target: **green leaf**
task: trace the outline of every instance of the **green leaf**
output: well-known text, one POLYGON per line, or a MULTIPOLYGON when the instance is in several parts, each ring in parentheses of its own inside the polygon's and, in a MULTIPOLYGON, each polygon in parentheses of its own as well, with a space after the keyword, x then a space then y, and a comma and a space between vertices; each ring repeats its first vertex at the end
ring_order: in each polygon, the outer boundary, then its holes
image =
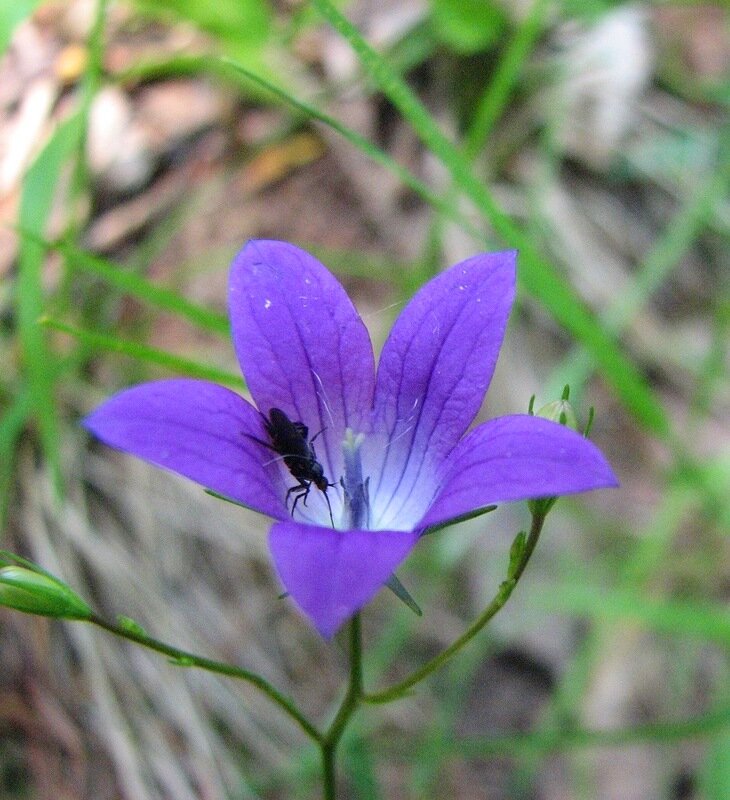
MULTIPOLYGON (((717 145, 717 168, 707 172, 699 178, 680 209, 674 216, 644 258, 630 285, 622 292, 617 295, 615 300, 603 315, 602 323, 606 329, 615 335, 622 333, 632 322, 670 275, 682 262, 682 258, 696 239, 727 195, 730 182, 730 133, 726 132, 717 145)), ((559 386, 567 382, 578 387, 585 383, 593 372, 595 364, 592 354, 578 347, 555 370, 548 387, 548 393, 555 393, 559 386)))
POLYGON ((197 666, 195 659, 189 656, 183 655, 178 656, 173 656, 168 658, 168 661, 171 665, 186 668, 194 667, 197 666))
POLYGON ((158 14, 162 12, 169 12, 196 25, 201 29, 225 41, 254 42, 264 42, 270 33, 272 18, 271 6, 261 0, 217 0, 213 3, 202 3, 197 0, 136 0, 136 4, 147 13, 158 14))
MULTIPOLYGON (((501 754, 529 754, 555 752, 600 747, 617 747, 640 743, 665 743, 689 740, 720 734, 730 725, 730 707, 722 705, 705 714, 691 719, 646 724, 612 730, 571 729, 564 726, 559 728, 538 730, 533 732, 492 736, 480 736, 464 738, 453 737, 446 743, 450 752, 462 758, 483 758, 501 754)), ((718 800, 727 795, 717 795, 718 800)))
POLYGON ((51 579, 55 580, 55 576, 45 570, 33 562, 8 550, 0 549, 0 567, 9 566, 22 566, 31 571, 42 574, 51 579))
POLYGON ((350 733, 343 743, 343 754, 348 776, 353 788, 353 800, 381 800, 383 796, 377 775, 376 762, 373 752, 366 740, 356 733, 350 733))
MULTIPOLYGON (((237 500, 231 498, 207 488, 203 491, 208 495, 218 500, 228 503, 255 513, 260 514, 261 512, 251 506, 246 505, 237 500)), ((282 596, 287 596, 287 592, 282 596)))
POLYGON ((503 112, 521 74, 525 62, 532 51, 544 26, 548 5, 547 0, 534 0, 526 17, 519 26, 501 54, 498 62, 487 83, 482 95, 476 104, 472 120, 465 135, 464 152, 468 159, 472 160, 485 144, 497 121, 503 112))
POLYGON ((198 0, 136 0, 137 6, 145 13, 156 18, 173 16, 193 24, 201 30, 216 38, 227 54, 257 69, 266 69, 265 60, 265 50, 271 42, 273 17, 271 6, 264 0, 215 0, 215 2, 202 2, 198 0))
POLYGON ((40 0, 6 0, 0 4, 0 56, 2 56, 9 45, 16 27, 25 19, 30 16, 37 6, 40 5, 40 0))
POLYGON ((436 37, 459 53, 470 54, 486 49, 497 41, 506 28, 507 20, 504 10, 492 0, 432 0, 433 12, 433 30, 436 37))

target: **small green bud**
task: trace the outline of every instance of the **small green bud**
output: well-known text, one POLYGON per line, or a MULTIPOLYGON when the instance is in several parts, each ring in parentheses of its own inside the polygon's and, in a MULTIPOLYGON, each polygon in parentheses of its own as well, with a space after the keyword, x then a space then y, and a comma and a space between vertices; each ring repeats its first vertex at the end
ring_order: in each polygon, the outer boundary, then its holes
POLYGON ((508 578, 511 579, 515 576, 518 567, 522 558, 527 540, 527 535, 524 531, 520 531, 514 539, 510 549, 508 572, 508 578))
POLYGON ((92 614, 91 609, 66 585, 49 575, 19 566, 7 566, 0 569, 0 605, 27 613, 65 619, 88 619, 92 614))
POLYGON ((192 657, 185 655, 181 655, 176 657, 169 657, 168 661, 171 665, 181 667, 191 667, 195 666, 196 662, 192 657))
POLYGON ((143 627, 135 620, 129 617, 122 615, 118 615, 117 619, 117 623, 119 627, 128 632, 143 637, 147 637, 147 633, 143 627))
POLYGON ((577 417, 573 408, 567 399, 563 399, 553 401, 543 406, 536 412, 536 416, 544 418, 565 425, 570 428, 577 431, 578 427, 577 417))

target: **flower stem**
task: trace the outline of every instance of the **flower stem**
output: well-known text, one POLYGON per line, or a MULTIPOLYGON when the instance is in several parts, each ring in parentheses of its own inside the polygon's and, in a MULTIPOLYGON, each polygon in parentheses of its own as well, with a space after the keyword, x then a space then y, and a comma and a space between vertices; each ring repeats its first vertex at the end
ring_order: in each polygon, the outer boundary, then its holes
POLYGON ((440 653, 400 682, 387 689, 371 693, 366 693, 361 696, 362 703, 378 704, 389 702, 407 695, 410 689, 422 680, 445 665, 450 659, 473 639, 501 609, 505 605, 529 561, 537 543, 547 514, 533 514, 531 527, 519 560, 514 569, 510 578, 502 582, 495 596, 480 615, 462 635, 440 653))
POLYGON ((323 800, 336 800, 335 756, 337 747, 348 722, 360 704, 363 694, 362 657, 361 624, 360 615, 356 614, 352 619, 349 627, 350 645, 350 677, 347 692, 330 726, 320 741, 323 773, 323 800))
POLYGON ((231 664, 219 662, 184 651, 148 636, 140 629, 132 629, 111 623, 94 614, 87 621, 115 635, 167 656, 180 666, 195 667, 211 672, 250 683, 261 691, 294 721, 295 721, 308 737, 318 743, 322 743, 324 738, 321 732, 304 716, 291 699, 284 695, 263 678, 257 674, 231 664))

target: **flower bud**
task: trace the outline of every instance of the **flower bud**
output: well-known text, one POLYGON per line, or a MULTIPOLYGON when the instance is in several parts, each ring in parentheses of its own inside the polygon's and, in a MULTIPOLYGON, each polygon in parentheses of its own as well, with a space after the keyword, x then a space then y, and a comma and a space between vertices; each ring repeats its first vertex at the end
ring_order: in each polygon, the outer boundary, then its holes
POLYGON ((535 415, 558 423, 563 424, 572 429, 578 431, 578 423, 575 411, 567 399, 559 399, 551 402, 545 405, 537 411, 535 415))
POLYGON ((67 619, 88 619, 92 613, 91 609, 66 585, 49 575, 23 567, 11 565, 0 568, 0 605, 31 614, 67 619))

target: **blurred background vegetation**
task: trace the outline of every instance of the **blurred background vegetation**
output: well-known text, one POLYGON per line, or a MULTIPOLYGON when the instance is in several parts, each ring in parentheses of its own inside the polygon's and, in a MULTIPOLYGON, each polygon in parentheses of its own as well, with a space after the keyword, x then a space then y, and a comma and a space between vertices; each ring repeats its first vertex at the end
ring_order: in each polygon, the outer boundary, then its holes
MULTIPOLYGON (((729 329, 730 25, 727 5, 697 2, 622 3, 609 0, 360 0, 332 5, 326 0, 138 0, 134 2, 6 0, 0 4, 0 505, 4 547, 25 554, 64 579, 109 618, 128 614, 158 638, 257 670, 322 719, 339 693, 346 659, 341 646, 323 644, 279 595, 266 553, 266 520, 205 496, 200 488, 89 442, 77 420, 115 390, 141 380, 189 373, 243 388, 227 335, 225 288, 229 259, 250 236, 287 239, 316 252, 344 281, 379 345, 406 298, 436 271, 482 249, 519 248, 520 294, 482 419, 553 400, 568 381, 579 409, 597 408, 593 437, 613 463, 623 488, 557 504, 538 550, 509 606, 460 659, 398 703, 361 714, 343 744, 348 798, 381 798, 707 798, 730 798, 730 566, 729 329)), ((97 631, 4 611, 0 616, 0 798, 302 798, 318 797, 317 755, 288 721, 252 690, 171 664, 97 631)), ((517 505, 436 535, 415 552, 400 575, 425 612, 421 619, 383 592, 365 614, 368 685, 398 677, 456 637, 489 599, 506 572, 509 544, 528 514, 517 505)))

